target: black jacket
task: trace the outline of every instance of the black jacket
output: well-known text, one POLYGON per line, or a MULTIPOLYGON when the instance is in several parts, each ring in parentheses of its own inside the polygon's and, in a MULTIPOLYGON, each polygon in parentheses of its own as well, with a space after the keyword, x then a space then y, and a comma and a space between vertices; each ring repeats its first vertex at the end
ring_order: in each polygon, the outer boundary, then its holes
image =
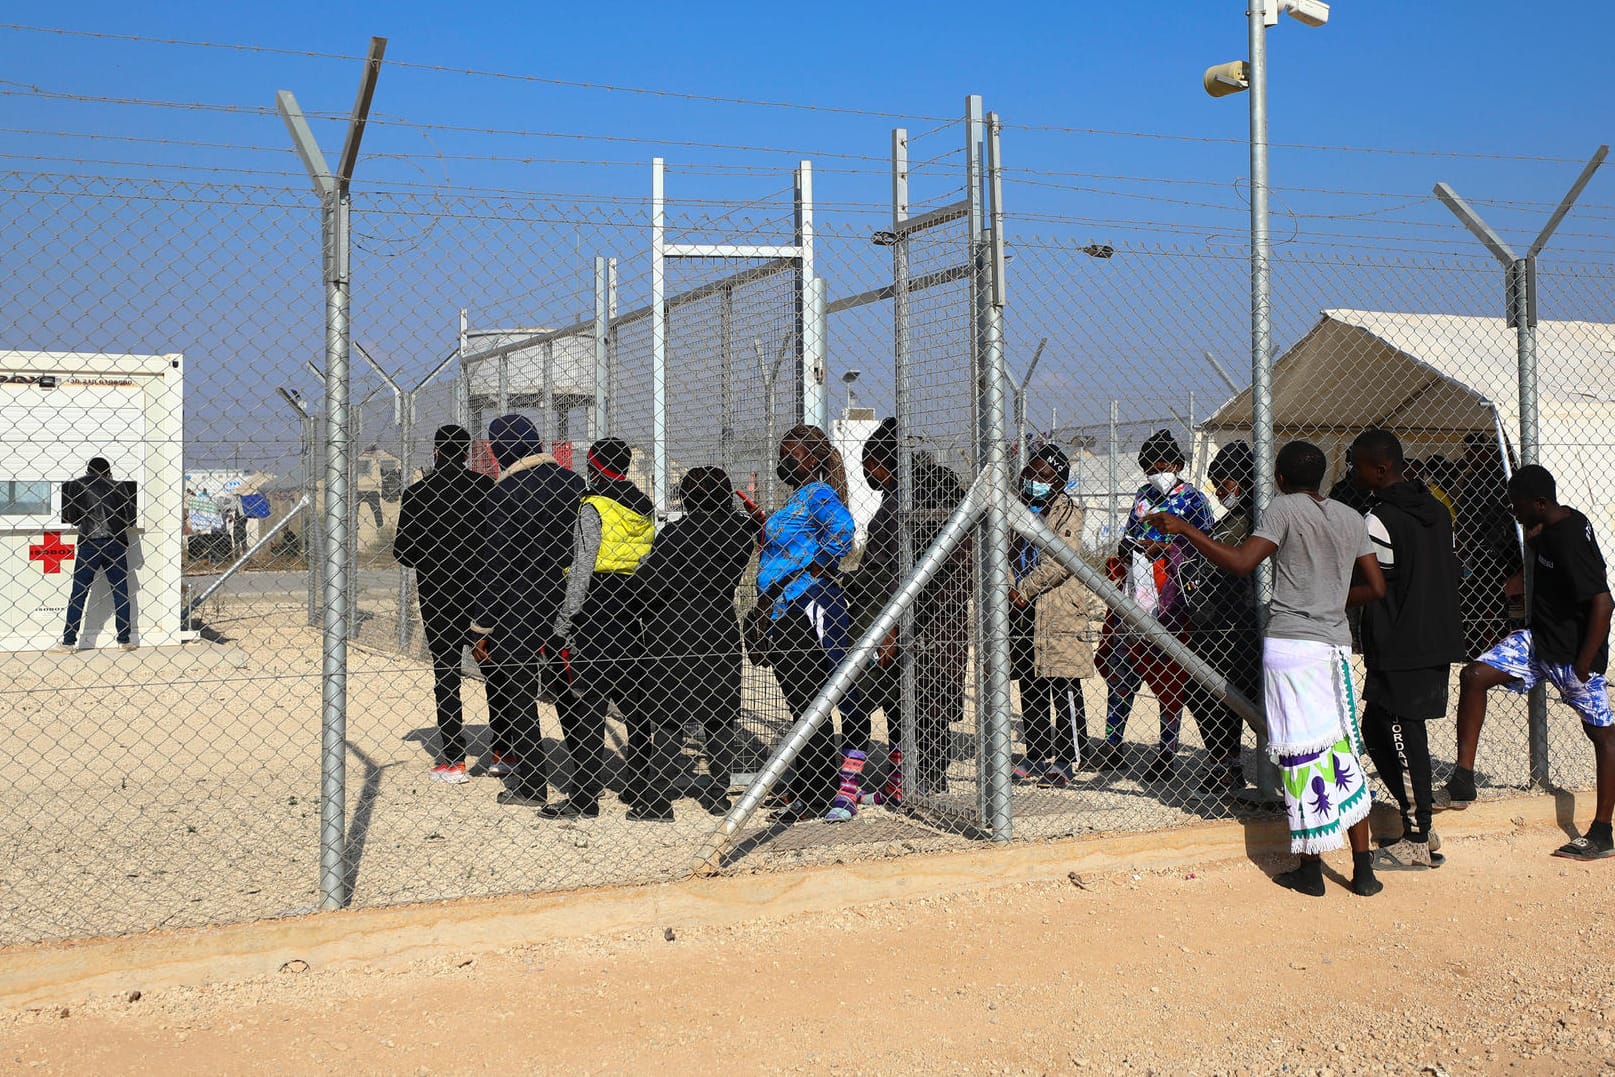
POLYGON ((86 476, 63 483, 62 516, 64 524, 78 528, 82 537, 88 537, 98 518, 104 518, 112 537, 122 541, 127 541, 127 531, 136 526, 136 484, 131 481, 115 481, 108 478, 86 476))
MULTIPOLYGON (((899 568, 901 534, 896 492, 886 492, 868 526, 865 547, 856 572, 850 579, 847 592, 854 624, 854 639, 861 635, 896 594, 901 582, 899 568)), ((968 541, 955 550, 913 606, 913 629, 916 639, 937 635, 950 638, 967 631, 969 596, 974 583, 968 541)), ((915 454, 912 459, 914 518, 911 524, 913 552, 916 562, 935 539, 949 516, 966 492, 954 473, 925 454, 915 454)))
POLYGON ((468 619, 470 604, 482 574, 486 533, 486 499, 495 482, 488 476, 461 466, 436 468, 403 492, 393 554, 401 565, 416 568, 424 615, 440 609, 468 619))
POLYGON ((1389 541, 1391 563, 1387 564, 1387 546, 1370 519, 1370 531, 1387 583, 1386 597, 1363 608, 1362 643, 1365 663, 1370 670, 1409 670, 1447 665, 1464 660, 1464 638, 1458 596, 1459 564, 1454 548, 1450 514, 1420 480, 1407 480, 1375 493, 1369 513, 1380 522, 1389 541))
POLYGON ((753 557, 760 537, 757 523, 744 513, 729 508, 714 512, 693 512, 663 528, 635 574, 644 621, 647 656, 658 659, 741 653, 741 636, 735 608, 735 592, 753 557))
POLYGON ((518 660, 536 658, 540 648, 548 642, 565 587, 564 572, 571 565, 574 527, 586 481, 545 452, 512 461, 485 498, 487 536, 480 579, 472 605, 473 635, 491 635, 500 657, 518 660))

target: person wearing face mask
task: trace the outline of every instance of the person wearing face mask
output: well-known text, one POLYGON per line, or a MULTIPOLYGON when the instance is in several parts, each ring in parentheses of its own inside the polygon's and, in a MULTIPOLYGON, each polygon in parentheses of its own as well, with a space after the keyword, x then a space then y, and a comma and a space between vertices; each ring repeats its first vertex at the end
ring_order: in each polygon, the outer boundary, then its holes
MULTIPOLYGON (((1166 513, 1189 521, 1197 529, 1210 530, 1214 522, 1208 500, 1199 490, 1180 476, 1186 458, 1169 430, 1162 429, 1145 440, 1137 459, 1148 480, 1139 488, 1117 553, 1128 595, 1156 617, 1163 626, 1187 642, 1189 624, 1184 592, 1180 585, 1184 563, 1200 557, 1188 542, 1157 530, 1148 522, 1151 514, 1166 513)), ((1146 782, 1170 779, 1179 742, 1182 710, 1189 681, 1187 674, 1145 638, 1128 638, 1113 614, 1107 617, 1105 645, 1113 651, 1125 647, 1134 669, 1157 697, 1160 717, 1159 746, 1143 777, 1146 782)), ((1107 718, 1107 759, 1101 760, 1102 769, 1115 769, 1125 731, 1125 718, 1114 711, 1107 718)))
MULTIPOLYGON (((1060 788, 1070 783, 1081 766, 1087 721, 1081 681, 1094 673, 1093 651, 1088 641, 1090 594, 1056 559, 1042 555, 1037 545, 1018 537, 1012 549, 1011 628, 1011 663, 1019 690, 1026 751, 1024 762, 1014 770, 1015 778, 1060 788)), ((1068 456, 1057 446, 1047 442, 1030 455, 1021 473, 1022 499, 1070 548, 1080 551, 1084 514, 1065 491, 1070 467, 1068 456)))
MULTIPOLYGON (((963 719, 964 686, 970 629, 971 556, 968 544, 961 544, 915 601, 912 610, 912 654, 900 655, 896 630, 888 635, 877 657, 877 664, 860 682, 866 709, 882 708, 891 744, 887 778, 879 791, 865 794, 865 803, 896 805, 903 801, 902 766, 905 751, 913 753, 912 772, 920 792, 935 793, 945 791, 949 728, 963 719), (902 742, 901 660, 905 657, 912 663, 914 687, 913 744, 902 742)), ((860 636, 896 594, 900 583, 899 546, 903 521, 898 510, 898 432, 895 420, 887 417, 865 443, 861 462, 867 484, 881 493, 882 501, 869 526, 863 555, 847 589, 854 625, 852 639, 860 636)), ((943 523, 964 495, 963 487, 954 473, 936 462, 929 453, 913 451, 910 456, 914 515, 906 522, 916 557, 931 544, 943 523)))
MULTIPOLYGON (((1261 637, 1252 581, 1201 560, 1198 584, 1188 595, 1194 648, 1248 700, 1261 698, 1261 637)), ((1207 474, 1216 496, 1226 509, 1209 533, 1214 541, 1236 547, 1252 534, 1255 522, 1254 485, 1254 454, 1248 442, 1238 441, 1224 446, 1210 464, 1207 474)), ((1189 686, 1189 705, 1199 720, 1212 767, 1200 786, 1204 792, 1230 792, 1243 787, 1241 749, 1242 719, 1232 708, 1194 681, 1189 686)))
MULTIPOLYGON (((841 457, 822 428, 801 425, 791 428, 779 445, 776 474, 792 491, 786 503, 767 519, 757 578, 758 606, 766 618, 773 669, 794 721, 800 719, 843 658, 849 645, 850 618, 837 567, 852 547, 856 524, 846 505, 846 477, 841 457)), ((861 794, 861 774, 868 750, 850 745, 838 753, 833 728, 828 720, 820 725, 801 751, 784 783, 781 821, 792 822, 818 814, 830 821, 848 821, 856 813, 861 794)), ((843 730, 867 738, 867 722, 856 685, 841 701, 843 730)))

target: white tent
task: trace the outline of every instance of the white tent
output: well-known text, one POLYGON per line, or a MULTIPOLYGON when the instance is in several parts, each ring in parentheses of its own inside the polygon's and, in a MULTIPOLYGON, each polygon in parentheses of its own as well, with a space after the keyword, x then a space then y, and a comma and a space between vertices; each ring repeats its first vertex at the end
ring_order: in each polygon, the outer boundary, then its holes
MULTIPOLYGON (((1461 455, 1464 435, 1478 431, 1492 434, 1500 424, 1511 446, 1519 443, 1517 333, 1501 318, 1326 309, 1317 324, 1273 364, 1273 412, 1276 441, 1304 438, 1320 445, 1328 454, 1335 477, 1344 469, 1344 449, 1361 429, 1377 425, 1400 435, 1410 455, 1461 455)), ((1536 328, 1540 462, 1556 475, 1561 502, 1581 508, 1592 520, 1607 558, 1615 551, 1615 387, 1615 324, 1543 320, 1536 328)), ((1196 428, 1196 452, 1203 459, 1227 441, 1250 437, 1251 395, 1248 389, 1232 398, 1196 428)))

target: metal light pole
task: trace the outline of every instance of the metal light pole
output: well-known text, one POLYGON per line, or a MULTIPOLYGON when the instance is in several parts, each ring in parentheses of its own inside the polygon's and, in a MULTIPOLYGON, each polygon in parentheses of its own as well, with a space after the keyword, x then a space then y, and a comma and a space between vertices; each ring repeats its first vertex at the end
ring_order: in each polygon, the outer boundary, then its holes
POLYGON ((1026 425, 1027 421, 1026 415, 1027 397, 1029 386, 1047 343, 1048 337, 1042 337, 1039 341, 1032 358, 1023 376, 1014 388, 1015 397, 1014 401, 1018 456, 1016 467, 1026 466, 1028 449, 1026 425))
MULTIPOLYGON (((1321 0, 1247 0, 1249 61, 1224 64, 1206 70, 1202 82, 1207 94, 1216 97, 1249 91, 1251 340, 1252 399, 1252 441, 1257 519, 1265 512, 1275 493, 1271 368, 1271 304, 1266 85, 1266 31, 1284 10, 1307 25, 1322 26, 1328 19, 1329 5, 1321 0)), ((1278 771, 1267 756, 1265 743, 1258 743, 1257 794, 1263 800, 1279 799, 1278 771)), ((1258 568, 1256 581, 1259 615, 1263 617, 1272 596, 1272 566, 1265 562, 1258 568)))
POLYGON ((349 527, 351 499, 348 477, 352 448, 348 429, 350 302, 349 227, 351 181, 386 45, 386 38, 372 37, 336 173, 331 172, 294 96, 288 90, 277 93, 277 106, 321 200, 325 302, 326 475, 325 508, 327 551, 331 556, 325 566, 322 656, 320 842, 320 909, 338 909, 347 901, 348 877, 345 853, 345 771, 347 684, 348 549, 353 540, 349 527))

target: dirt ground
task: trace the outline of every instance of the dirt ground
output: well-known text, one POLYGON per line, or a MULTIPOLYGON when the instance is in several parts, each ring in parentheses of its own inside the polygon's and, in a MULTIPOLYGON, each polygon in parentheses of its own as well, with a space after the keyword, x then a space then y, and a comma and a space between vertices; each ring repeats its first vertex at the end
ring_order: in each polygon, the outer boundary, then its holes
MULTIPOLYGON (((126 653, 0 656, 0 703, 15 745, 9 809, 0 815, 6 900, 0 903, 0 945, 276 917, 308 910, 317 903, 320 643, 296 597, 236 596, 208 603, 212 642, 126 653)), ((613 796, 598 819, 558 824, 494 802, 501 784, 485 776, 457 788, 427 782, 433 743, 430 672, 423 660, 386 650, 391 621, 377 615, 350 654, 346 858, 356 908, 494 894, 564 890, 680 878, 716 822, 692 798, 678 801, 674 824, 631 824, 613 796)), ((740 874, 971 847, 955 821, 977 812, 976 740, 967 721, 954 731, 951 789, 927 816, 872 809, 842 827, 814 824, 770 832, 758 817, 727 867, 740 874)), ((1187 724, 1178 785, 1170 788, 1091 770, 1065 790, 1016 786, 1013 807, 1017 840, 1170 828, 1234 814, 1228 800, 1193 792, 1209 762, 1193 722, 1187 724)), ((1528 778, 1523 701, 1499 696, 1481 748, 1480 774, 1487 797, 1518 791, 1528 778)), ((746 721, 756 760, 781 736, 789 721, 767 670, 748 674, 746 721)), ((1590 785, 1589 755, 1567 707, 1550 708, 1555 783, 1571 789, 1590 785)), ((1154 701, 1141 695, 1127 733, 1138 769, 1158 731, 1154 701)), ((482 687, 473 681, 467 692, 468 731, 481 753, 487 735, 482 687)), ((1084 682, 1091 732, 1101 730, 1105 685, 1094 677, 1084 682)), ((552 707, 540 708, 550 751, 564 757, 552 707)), ((1450 720, 1432 729, 1432 743, 1445 760, 1453 744, 1450 720)), ((614 721, 608 737, 613 755, 623 746, 623 729, 614 721)))
POLYGON ((1382 896, 1356 899, 1335 878, 1325 899, 1306 899, 1278 889, 1266 876, 1280 865, 1244 861, 1167 872, 1061 879, 709 929, 679 928, 466 954, 390 970, 287 970, 263 980, 106 997, 0 1016, 0 1069, 42 1073, 591 1072, 1068 1073, 1615 1073, 1615 979, 1605 949, 1615 903, 1615 865, 1575 865, 1545 855, 1564 837, 1551 827, 1448 842, 1448 864, 1437 872, 1389 876, 1382 896))

